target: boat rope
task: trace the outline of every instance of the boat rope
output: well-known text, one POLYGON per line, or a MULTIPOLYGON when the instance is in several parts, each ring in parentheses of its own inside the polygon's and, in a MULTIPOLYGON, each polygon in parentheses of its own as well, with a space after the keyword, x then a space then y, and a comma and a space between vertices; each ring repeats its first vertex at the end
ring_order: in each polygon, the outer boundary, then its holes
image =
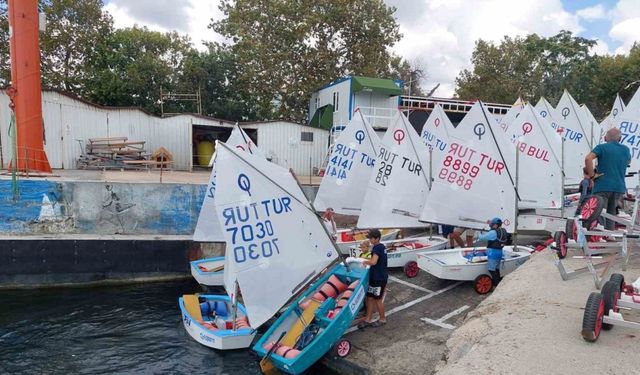
POLYGON ((235 125, 238 129, 239 130, 244 142, 247 144, 247 148, 250 154, 253 154, 253 150, 252 152, 251 149, 250 145, 247 140, 245 136, 245 134, 239 126, 238 122, 236 121, 235 125))
POLYGON ((373 149, 375 153, 374 157, 377 158, 379 153, 379 149, 376 149, 376 148, 372 140, 373 139, 370 133, 369 132, 369 128, 370 130, 371 126, 366 126, 367 123, 368 125, 368 121, 365 120, 361 110, 356 111, 359 113, 362 120, 365 125, 364 127, 366 132, 367 132, 368 138, 372 148, 373 149))
POLYGON ((517 200, 521 200, 519 195, 517 186, 514 182, 514 180, 511 174, 506 161, 499 146, 491 125, 491 122, 488 117, 485 111, 484 104, 480 101, 479 101, 481 109, 484 117, 491 133, 492 138, 501 158, 511 182, 512 186, 514 189, 517 200))

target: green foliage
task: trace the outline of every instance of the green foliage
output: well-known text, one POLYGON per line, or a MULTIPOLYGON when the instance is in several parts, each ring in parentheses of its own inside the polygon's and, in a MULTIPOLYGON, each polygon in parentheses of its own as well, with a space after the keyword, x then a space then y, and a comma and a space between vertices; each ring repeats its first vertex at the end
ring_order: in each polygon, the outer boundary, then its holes
POLYGON ((8 23, 7 4, 7 0, 0 0, 0 87, 8 86, 10 79, 10 65, 9 44, 8 23))
POLYGON ((310 93, 328 81, 349 74, 369 76, 385 76, 389 74, 391 56, 386 49, 400 39, 398 25, 393 16, 394 8, 387 7, 382 0, 222 0, 220 7, 226 17, 222 20, 212 24, 211 28, 229 39, 231 51, 236 58, 239 68, 237 85, 255 104, 258 119, 283 118, 300 121, 305 120, 308 97, 310 93))
POLYGON ((159 113, 159 107, 157 102, 160 98, 160 90, 167 92, 174 90, 178 83, 178 78, 182 72, 185 57, 194 52, 189 39, 175 32, 165 33, 151 31, 146 28, 132 27, 134 28, 118 29, 111 33, 103 43, 96 46, 97 53, 90 65, 90 76, 86 83, 89 99, 100 104, 120 106, 136 106, 155 113, 159 113))
POLYGON ((456 79, 456 93, 460 98, 471 99, 480 98, 486 101, 506 103, 512 103, 520 96, 527 100, 534 100, 543 95, 553 102, 559 99, 564 89, 568 89, 578 101, 584 98, 584 92, 596 59, 589 55, 589 51, 596 41, 574 36, 568 31, 561 31, 558 35, 546 38, 533 34, 525 38, 519 37, 511 38, 507 36, 498 45, 478 39, 472 56, 473 70, 463 70, 456 79))

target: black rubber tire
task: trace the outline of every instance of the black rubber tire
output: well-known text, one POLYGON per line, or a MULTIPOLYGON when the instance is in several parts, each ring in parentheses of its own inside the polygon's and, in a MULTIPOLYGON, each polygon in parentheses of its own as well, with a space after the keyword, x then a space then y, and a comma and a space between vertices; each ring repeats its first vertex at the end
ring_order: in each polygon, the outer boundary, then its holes
POLYGON ((345 339, 341 339, 334 345, 333 350, 333 354, 339 358, 343 358, 347 357, 350 353, 352 348, 352 346, 349 340, 345 339))
POLYGON ((604 199, 601 197, 596 195, 588 196, 583 204, 580 214, 582 214, 582 210, 584 210, 585 206, 589 206, 595 202, 595 208, 591 214, 587 217, 583 217, 582 222, 584 228, 589 228, 591 222, 597 220, 601 213, 604 207, 604 199))
POLYGON ((601 294, 597 292, 591 292, 586 303, 583 317, 582 332, 583 339, 589 342, 594 342, 598 339, 600 332, 599 326, 602 320, 604 305, 601 294))
POLYGON ((572 218, 567 218, 566 220, 565 231, 568 240, 575 240, 577 239, 573 238, 573 231, 574 221, 576 221, 572 218))
POLYGON ((566 242, 567 237, 565 233, 565 232, 560 231, 554 233, 554 238, 556 250, 557 254, 560 259, 564 259, 566 257, 568 250, 566 244, 567 246, 567 240, 566 242), (563 239, 564 236, 564 241, 563 239))
POLYGON ((618 273, 613 273, 615 274, 612 274, 609 280, 615 282, 619 287, 620 292, 622 292, 624 287, 624 280, 625 280, 623 275, 618 273))
MULTIPOLYGON (((609 280, 603 285, 601 292, 602 298, 604 302, 604 315, 608 315, 610 310, 613 309, 614 312, 618 312, 617 303, 620 296, 620 292, 619 285, 614 281, 609 280)), ((609 330, 613 328, 613 325, 604 323, 603 322, 602 327, 603 330, 609 330)))

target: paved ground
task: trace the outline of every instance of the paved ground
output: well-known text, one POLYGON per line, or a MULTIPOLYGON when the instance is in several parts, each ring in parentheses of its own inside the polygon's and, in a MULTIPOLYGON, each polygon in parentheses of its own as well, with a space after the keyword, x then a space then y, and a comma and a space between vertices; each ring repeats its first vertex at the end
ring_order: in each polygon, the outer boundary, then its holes
MULTIPOLYGON (((438 374, 579 374, 583 373, 612 374, 637 374, 639 365, 637 350, 640 340, 640 331, 627 328, 615 327, 610 331, 603 331, 597 343, 590 343, 583 340, 581 330, 585 304, 589 294, 596 290, 591 275, 587 273, 567 281, 562 281, 550 250, 545 250, 537 255, 505 279, 503 283, 468 316, 462 326, 456 330, 447 342, 446 362, 440 363, 438 374)), ((629 282, 640 276, 640 266, 636 259, 623 274, 629 282)), ((584 260, 566 258, 566 266, 576 269, 585 265, 584 260)), ((640 315, 633 312, 623 312, 625 318, 640 321, 640 315)), ((619 265, 614 271, 621 273, 619 265)))
POLYGON ((387 310, 388 322, 385 326, 360 330, 354 329, 345 336, 352 342, 353 348, 348 360, 363 367, 368 368, 372 374, 431 374, 444 354, 444 344, 452 331, 468 312, 474 308, 485 298, 475 293, 471 283, 464 283, 440 280, 422 271, 414 279, 408 279, 400 269, 390 269, 391 278, 388 284, 388 292, 385 303, 387 310))

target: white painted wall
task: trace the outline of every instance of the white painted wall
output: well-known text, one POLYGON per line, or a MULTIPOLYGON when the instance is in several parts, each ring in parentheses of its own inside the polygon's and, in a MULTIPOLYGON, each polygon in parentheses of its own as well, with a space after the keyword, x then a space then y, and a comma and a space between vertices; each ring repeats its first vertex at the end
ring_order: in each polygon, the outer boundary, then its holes
POLYGON ((276 121, 272 122, 251 124, 240 124, 243 129, 257 129, 258 138, 257 145, 273 162, 286 168, 292 168, 297 175, 302 176, 306 176, 310 174, 314 168, 320 168, 327 152, 329 131, 317 128, 284 121, 276 121), (301 141, 301 132, 313 132, 313 142, 301 141))
MULTIPOLYGON (((95 106, 54 91, 44 91, 43 96, 43 112, 46 142, 45 148, 51 167, 57 169, 63 168, 74 169, 81 152, 80 143, 76 140, 81 140, 83 148, 89 138, 118 137, 126 137, 131 141, 145 141, 145 149, 149 154, 160 147, 164 147, 174 154, 174 168, 180 170, 190 170, 193 152, 192 125, 224 127, 232 128, 233 123, 201 116, 185 115, 162 118, 150 115, 138 109, 122 108, 111 108, 95 106)), ((242 128, 257 129, 258 138, 257 143, 275 163, 294 170, 298 175, 307 175, 313 167, 319 168, 326 154, 329 132, 326 130, 283 121, 241 124, 242 128), (314 133, 313 142, 300 141, 302 131, 314 133)), ((0 91, 0 136, 4 168, 8 165, 11 158, 11 149, 9 145, 8 130, 10 118, 9 101, 4 91, 0 91)), ((348 98, 344 98, 345 105, 348 109, 348 98)))
POLYGON ((349 121, 349 98, 351 87, 351 80, 350 78, 343 81, 319 90, 311 95, 309 119, 313 118, 313 116, 317 108, 321 107, 328 104, 333 104, 333 94, 338 93, 339 104, 338 107, 338 111, 334 111, 333 116, 333 126, 346 126, 349 121), (319 102, 316 108, 316 98, 319 98, 319 102))

